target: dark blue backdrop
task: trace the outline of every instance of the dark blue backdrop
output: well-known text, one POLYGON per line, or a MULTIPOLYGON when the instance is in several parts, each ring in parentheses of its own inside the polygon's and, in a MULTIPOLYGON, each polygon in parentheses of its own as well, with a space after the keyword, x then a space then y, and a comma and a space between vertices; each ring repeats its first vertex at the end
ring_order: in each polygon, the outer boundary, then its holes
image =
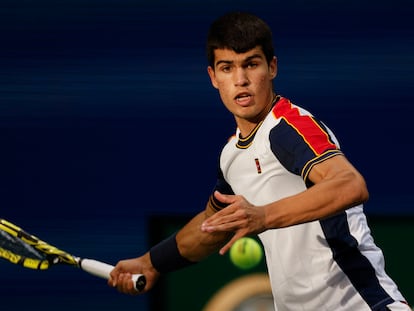
MULTIPOLYGON (((409 0, 369 1, 226 1, 124 1, 108 0, 20 1, 0 2, 0 201, 1 217, 12 220, 46 240, 77 254, 98 258, 113 263, 122 258, 136 256, 147 249, 147 216, 153 214, 192 214, 203 208, 214 182, 217 154, 228 135, 233 133, 235 123, 223 107, 207 76, 204 46, 208 26, 213 19, 229 10, 248 10, 261 16, 273 28, 280 72, 275 82, 276 90, 314 113, 332 128, 340 140, 347 156, 366 177, 371 194, 367 209, 368 214, 395 215, 413 215, 412 203, 413 169, 410 159, 413 144, 411 138, 414 128, 412 116, 414 65, 413 8, 409 0)), ((106 287, 105 283, 71 268, 59 268, 43 273, 24 270, 5 263, 0 265, 3 280, 1 294, 2 306, 16 305, 19 310, 30 304, 41 304, 44 310, 52 310, 49 299, 60 303, 60 309, 100 310, 148 309, 147 297, 125 297, 106 287)))

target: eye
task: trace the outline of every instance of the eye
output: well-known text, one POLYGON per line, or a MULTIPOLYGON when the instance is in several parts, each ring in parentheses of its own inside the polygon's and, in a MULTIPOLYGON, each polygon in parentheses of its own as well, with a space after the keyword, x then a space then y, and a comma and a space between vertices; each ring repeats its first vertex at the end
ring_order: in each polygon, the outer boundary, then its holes
POLYGON ((246 67, 250 69, 254 69, 255 68, 259 65, 258 64, 257 62, 249 62, 246 67))
POLYGON ((226 73, 230 72, 231 68, 231 66, 227 65, 223 66, 220 68, 221 71, 226 73))

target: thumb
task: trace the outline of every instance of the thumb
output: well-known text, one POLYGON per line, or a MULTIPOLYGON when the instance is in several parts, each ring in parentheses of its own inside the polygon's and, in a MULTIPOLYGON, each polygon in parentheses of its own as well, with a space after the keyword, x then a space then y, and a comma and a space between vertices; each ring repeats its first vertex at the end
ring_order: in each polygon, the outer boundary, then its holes
POLYGON ((235 201, 234 197, 236 196, 232 195, 229 195, 223 194, 216 190, 214 193, 214 197, 219 201, 222 203, 230 204, 234 202, 235 201))
POLYGON ((108 285, 113 286, 111 287, 116 287, 118 282, 118 278, 119 272, 118 272, 116 267, 110 272, 110 276, 108 280, 108 285))

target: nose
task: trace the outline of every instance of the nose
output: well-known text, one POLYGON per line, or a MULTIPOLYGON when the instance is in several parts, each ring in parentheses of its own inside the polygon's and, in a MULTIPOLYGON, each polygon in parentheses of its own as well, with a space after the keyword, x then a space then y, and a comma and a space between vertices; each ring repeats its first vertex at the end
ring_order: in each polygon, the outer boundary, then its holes
POLYGON ((247 86, 249 83, 249 81, 246 70, 243 68, 237 68, 239 69, 235 70, 235 85, 238 86, 247 86))

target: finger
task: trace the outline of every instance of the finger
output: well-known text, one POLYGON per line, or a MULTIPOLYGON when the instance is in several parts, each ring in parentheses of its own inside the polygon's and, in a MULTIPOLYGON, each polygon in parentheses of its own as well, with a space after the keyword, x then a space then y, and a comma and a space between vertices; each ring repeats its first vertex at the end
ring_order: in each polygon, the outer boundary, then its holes
POLYGON ((215 220, 211 220, 210 222, 204 222, 202 225, 201 229, 202 231, 212 233, 210 232, 219 231, 224 232, 235 231, 241 228, 245 222, 244 219, 241 219, 235 215, 227 215, 229 216, 224 216, 219 218, 215 220))
POLYGON ((121 273, 119 276, 118 285, 117 287, 120 292, 125 293, 129 293, 128 283, 131 277, 132 276, 128 273, 121 273))
POLYGON ((226 208, 207 219, 203 222, 202 226, 207 230, 215 228, 223 231, 231 229, 235 229, 242 225, 246 222, 247 217, 247 213, 243 210, 239 209, 234 206, 230 206, 226 208))
POLYGON ((120 292, 132 295, 136 295, 139 294, 139 291, 135 288, 133 279, 132 278, 132 274, 130 273, 122 273, 120 276, 119 284, 118 289, 120 292))
POLYGON ((205 219, 201 225, 201 230, 205 232, 210 232, 210 231, 214 225, 216 225, 222 220, 220 220, 227 211, 222 210, 207 218, 206 221, 205 219))
POLYGON ((127 292, 132 295, 136 295, 138 292, 135 288, 132 280, 132 276, 128 276, 130 277, 127 279, 125 284, 127 292))
POLYGON ((242 237, 244 236, 241 234, 236 233, 229 242, 224 245, 219 251, 220 256, 221 255, 224 255, 232 246, 236 241, 242 237))
POLYGON ((221 223, 223 219, 227 219, 225 218, 232 215, 236 212, 237 212, 237 206, 233 205, 229 205, 206 219, 201 226, 214 225, 221 223))

